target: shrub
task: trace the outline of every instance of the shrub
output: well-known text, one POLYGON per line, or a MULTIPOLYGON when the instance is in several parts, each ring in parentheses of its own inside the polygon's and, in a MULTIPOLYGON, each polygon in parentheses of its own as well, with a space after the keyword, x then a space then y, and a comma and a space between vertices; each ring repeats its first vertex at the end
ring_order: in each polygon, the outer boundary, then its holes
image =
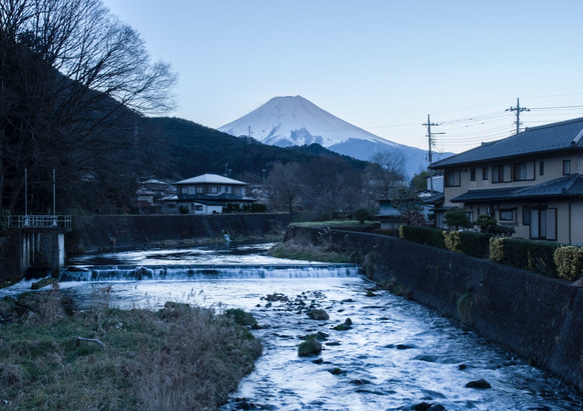
POLYGON ((353 212, 353 216, 354 218, 355 219, 361 223, 363 223, 368 219, 370 218, 370 212, 367 208, 361 207, 362 208, 358 208, 353 212))
POLYGON ((467 255, 478 258, 488 258, 489 253, 490 241, 492 235, 490 234, 473 232, 469 231, 463 231, 459 232, 461 252, 467 255))
POLYGON ((461 208, 456 208, 448 210, 444 213, 444 222, 452 227, 461 228, 471 228, 473 225, 470 220, 465 210, 461 208))
POLYGON ((496 262, 500 262, 500 263, 504 261, 504 244, 505 238, 491 238, 489 246, 489 260, 496 262))
POLYGON ((492 240, 490 247, 490 260, 500 262, 519 268, 531 271, 551 277, 557 277, 557 270, 554 259, 554 252, 561 245, 551 242, 527 240, 521 239, 502 238, 492 240))
POLYGON ((446 249, 446 247, 442 230, 428 227, 414 226, 400 226, 400 238, 418 243, 432 246, 443 249, 446 249))
POLYGON ((491 233, 494 228, 498 225, 497 220, 493 217, 489 215, 482 214, 477 217, 477 218, 474 223, 477 227, 479 227, 482 233, 491 233))
POLYGON ((224 314, 232 318, 238 325, 247 326, 252 326, 257 324, 256 320, 252 314, 241 309, 227 309, 224 314))
POLYGON ((554 261, 557 267, 558 277, 569 281, 573 281, 579 278, 583 271, 583 248, 574 246, 564 246, 556 249, 554 253, 554 261))
POLYGON ((265 204, 259 203, 253 203, 251 207, 251 212, 256 213, 264 213, 267 211, 267 207, 265 204))
POLYGON ((460 232, 458 231, 444 231, 443 234, 445 245, 447 249, 454 252, 461 253, 461 245, 460 232))

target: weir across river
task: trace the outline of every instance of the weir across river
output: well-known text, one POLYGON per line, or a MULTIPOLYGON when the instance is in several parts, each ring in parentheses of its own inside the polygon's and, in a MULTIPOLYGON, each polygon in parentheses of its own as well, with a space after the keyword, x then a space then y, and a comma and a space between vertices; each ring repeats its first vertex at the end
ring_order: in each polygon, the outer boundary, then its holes
POLYGON ((25 273, 31 266, 46 266, 56 278, 65 264, 65 233, 71 231, 72 227, 71 222, 71 216, 55 215, 13 215, 8 216, 7 227, 14 241, 14 247, 18 255, 19 267, 21 273, 25 273))

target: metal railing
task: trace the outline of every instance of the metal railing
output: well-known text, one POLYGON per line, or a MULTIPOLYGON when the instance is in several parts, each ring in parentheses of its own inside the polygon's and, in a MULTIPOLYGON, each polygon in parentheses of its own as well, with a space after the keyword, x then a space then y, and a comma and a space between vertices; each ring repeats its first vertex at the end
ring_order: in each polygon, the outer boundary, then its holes
POLYGON ((71 216, 57 215, 10 215, 8 218, 8 228, 64 228, 71 229, 71 216))

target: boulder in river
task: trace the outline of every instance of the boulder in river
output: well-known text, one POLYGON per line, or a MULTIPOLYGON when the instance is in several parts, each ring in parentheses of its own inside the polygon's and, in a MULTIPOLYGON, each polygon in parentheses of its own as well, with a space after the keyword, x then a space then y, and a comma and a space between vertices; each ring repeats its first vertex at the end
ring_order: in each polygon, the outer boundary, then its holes
POLYGON ((322 344, 317 338, 313 337, 307 339, 300 344, 298 348, 298 355, 303 356, 316 355, 320 353, 322 349, 322 344))

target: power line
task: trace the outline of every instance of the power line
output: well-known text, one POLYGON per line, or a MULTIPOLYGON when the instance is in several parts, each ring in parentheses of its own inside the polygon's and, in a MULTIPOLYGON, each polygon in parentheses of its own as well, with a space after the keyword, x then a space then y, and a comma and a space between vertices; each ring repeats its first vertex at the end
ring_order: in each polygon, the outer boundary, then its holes
POLYGON ((521 122, 520 124, 520 113, 523 111, 530 111, 530 109, 522 107, 520 107, 519 98, 517 98, 517 106, 515 107, 511 107, 505 110, 508 111, 516 111, 516 134, 519 134, 521 122))

